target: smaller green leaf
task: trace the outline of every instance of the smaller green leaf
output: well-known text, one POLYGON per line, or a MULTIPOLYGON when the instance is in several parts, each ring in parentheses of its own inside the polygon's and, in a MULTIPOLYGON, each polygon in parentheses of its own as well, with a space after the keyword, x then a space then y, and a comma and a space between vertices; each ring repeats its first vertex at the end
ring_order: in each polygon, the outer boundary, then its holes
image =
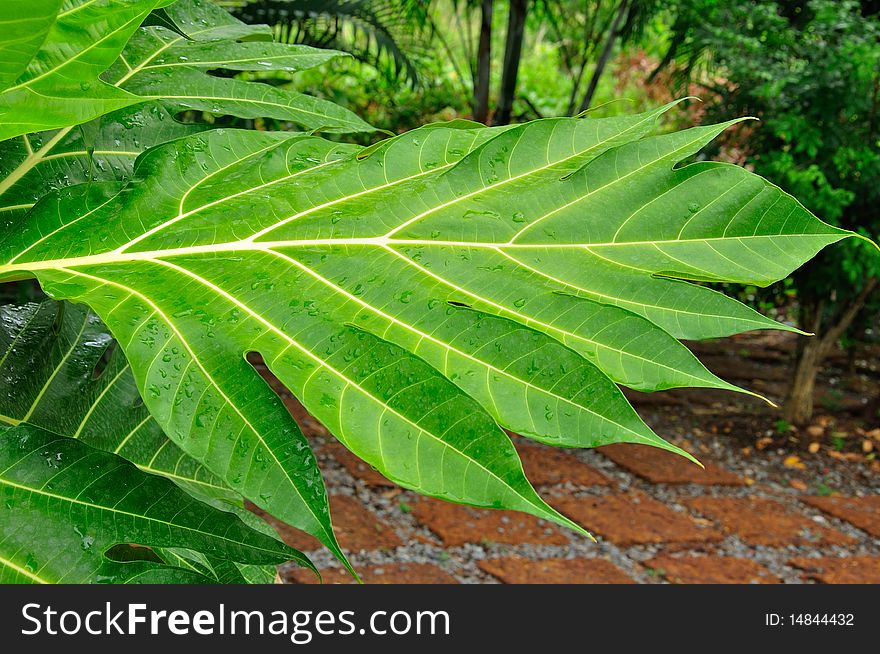
POLYGON ((45 38, 15 80, 0 93, 0 140, 30 133, 83 123, 102 114, 139 102, 137 97, 98 78, 114 61, 130 37, 149 13, 157 7, 168 4, 173 0, 69 0, 49 27, 45 38))
MULTIPOLYGON (((373 131, 371 127, 351 112, 335 104, 255 81, 211 74, 214 70, 292 73, 314 67, 343 54, 335 51, 273 43, 265 28, 245 25, 214 4, 187 0, 179 0, 166 9, 151 15, 150 25, 137 30, 99 82, 100 88, 112 94, 123 93, 124 107, 84 123, 71 113, 67 126, 0 141, 0 223, 14 223, 21 219, 42 195, 80 182, 123 181, 131 175, 135 158, 149 147, 209 128, 205 123, 178 122, 174 117, 188 109, 248 118, 271 117, 299 124, 309 130, 330 132, 373 131)), ((66 101, 54 103, 46 111, 69 111, 66 101)), ((37 121, 34 112, 22 111, 25 121, 37 121)), ((82 89, 70 91, 59 85, 65 95, 77 95, 82 89)), ((47 124, 30 124, 30 128, 44 129, 47 124)), ((0 113, 4 108, 0 95, 0 113)))
POLYGON ((214 558, 248 564, 278 564, 292 559, 307 567, 314 568, 303 554, 264 534, 247 527, 238 517, 198 501, 164 478, 144 473, 120 457, 95 449, 76 439, 65 438, 26 424, 14 428, 0 427, 0 545, 0 583, 80 583, 90 581, 129 582, 190 582, 206 579, 195 572, 142 560, 123 563, 107 558, 112 546, 129 544, 155 548, 188 548, 214 558))
POLYGON ((343 53, 333 51, 268 42, 238 42, 227 40, 206 40, 200 33, 199 40, 189 40, 163 27, 148 27, 138 30, 126 46, 119 60, 102 77, 115 86, 145 99, 157 99, 178 109, 190 109, 249 118, 266 117, 290 121, 311 130, 320 128, 329 132, 354 132, 375 131, 372 127, 350 111, 332 102, 273 86, 227 77, 208 75, 209 71, 220 69, 231 71, 276 71, 295 72, 319 66, 343 53))

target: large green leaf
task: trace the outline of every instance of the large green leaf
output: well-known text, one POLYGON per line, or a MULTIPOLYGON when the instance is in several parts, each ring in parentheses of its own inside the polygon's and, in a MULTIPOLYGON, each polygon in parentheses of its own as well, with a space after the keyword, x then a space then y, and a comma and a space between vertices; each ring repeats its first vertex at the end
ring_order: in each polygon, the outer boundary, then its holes
POLYGON ((291 559, 312 568, 305 556, 274 538, 247 527, 238 517, 197 501, 164 478, 142 472, 120 457, 93 448, 78 440, 62 437, 27 424, 12 428, 0 426, 0 495, 0 583, 80 583, 88 581, 158 583, 211 581, 210 577, 188 569, 148 560, 141 556, 125 562, 111 559, 108 550, 117 545, 137 545, 155 548, 190 548, 216 560, 249 564, 278 564, 291 559))
POLYGON ((682 386, 735 388, 714 376, 662 326, 674 322, 680 335, 712 329, 740 330, 777 325, 718 295, 668 277, 764 283, 783 277, 822 247, 849 234, 823 224, 783 191, 739 167, 708 162, 676 167, 725 128, 717 125, 650 137, 657 116, 664 110, 610 119, 550 119, 498 131, 459 123, 421 128, 365 151, 307 136, 217 130, 154 149, 139 160, 134 181, 116 196, 99 202, 72 192, 40 204, 25 225, 0 243, 0 278, 35 275, 50 295, 89 303, 121 341, 149 409, 169 436, 209 467, 223 467, 239 451, 273 455, 284 441, 238 437, 246 420, 261 434, 278 413, 252 390, 261 384, 243 355, 260 351, 269 367, 344 444, 388 477, 424 493, 474 505, 514 508, 567 524, 531 490, 510 442, 496 424, 555 445, 588 447, 622 440, 673 449, 642 423, 614 382, 645 390, 682 386), (638 289, 645 283, 663 285, 646 307, 638 289), (591 269, 601 281, 618 274, 617 283, 593 289, 591 269))
MULTIPOLYGON (((113 339, 98 318, 84 306, 49 301, 39 304, 0 307, 0 381, 7 392, 0 395, 0 421, 13 425, 28 423, 66 437, 77 438, 97 448, 122 456, 147 472, 165 475, 198 497, 214 498, 227 504, 240 502, 239 492, 281 519, 314 535, 345 561, 332 530, 324 487, 304 437, 290 417, 281 418, 268 437, 283 435, 288 459, 270 467, 261 459, 237 461, 214 474, 168 439, 143 403, 127 360, 117 348, 106 356, 113 339), (92 374, 100 362, 103 366, 99 376, 92 374), (239 493, 230 491, 231 484, 239 493)), ((244 512, 239 515, 255 527, 259 519, 244 512)))
MULTIPOLYGON (((140 101, 134 95, 100 80, 99 75, 110 66, 122 50, 129 38, 153 9, 168 4, 174 0, 64 0, 39 47, 27 46, 27 53, 32 55, 15 80, 0 93, 0 141, 30 132, 47 130, 85 122, 100 115, 140 101)), ((15 59, 19 65, 23 55, 18 55, 15 59)), ((14 17, 16 9, 6 9, 14 17)), ((41 8, 41 15, 50 8, 41 8)))

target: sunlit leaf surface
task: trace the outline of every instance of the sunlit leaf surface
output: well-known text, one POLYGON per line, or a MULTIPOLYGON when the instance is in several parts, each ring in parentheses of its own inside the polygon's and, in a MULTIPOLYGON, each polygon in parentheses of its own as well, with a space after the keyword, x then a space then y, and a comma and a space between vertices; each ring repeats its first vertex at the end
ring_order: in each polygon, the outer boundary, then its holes
POLYGON ((776 186, 736 166, 710 162, 676 165, 694 155, 726 125, 701 127, 658 136, 651 135, 661 110, 607 119, 548 119, 501 130, 462 124, 427 126, 365 150, 312 136, 220 130, 185 138, 151 150, 139 160, 133 181, 117 194, 116 187, 73 188, 38 204, 27 221, 0 244, 0 277, 36 276, 49 294, 90 304, 120 341, 148 408, 173 442, 235 487, 237 470, 268 470, 297 453, 296 441, 278 427, 284 410, 244 358, 258 351, 276 376, 351 450, 399 484, 430 495, 479 506, 512 508, 571 525, 535 494, 501 425, 534 439, 571 448, 618 442, 642 443, 678 451, 652 432, 633 411, 616 384, 643 390, 688 386, 738 390, 710 373, 677 339, 715 336, 780 325, 721 295, 682 279, 766 284, 783 277, 823 247, 849 235, 822 223, 776 186))

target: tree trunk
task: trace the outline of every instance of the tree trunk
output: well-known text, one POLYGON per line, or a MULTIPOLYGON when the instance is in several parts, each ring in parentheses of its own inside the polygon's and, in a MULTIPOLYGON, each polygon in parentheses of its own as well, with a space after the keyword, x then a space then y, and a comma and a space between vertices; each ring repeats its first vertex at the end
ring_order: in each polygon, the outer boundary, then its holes
POLYGON ((474 82, 473 115, 474 120, 485 124, 488 119, 491 60, 491 48, 493 0, 481 0, 481 25, 476 66, 476 74, 474 82))
POLYGON ((798 356, 789 391, 783 406, 783 418, 790 423, 796 425, 804 425, 811 420, 813 413, 813 400, 816 376, 820 366, 822 357, 820 356, 821 340, 816 337, 803 337, 807 339, 798 350, 798 356))
POLYGON ((617 40, 623 20, 626 15, 628 7, 628 0, 622 0, 611 26, 603 49, 597 62, 585 94, 578 111, 580 113, 585 111, 589 108, 601 77, 613 52, 614 46, 617 40))
POLYGON ((494 125, 505 125, 510 122, 513 100, 515 95, 518 72, 520 62, 528 0, 511 0, 509 10, 507 31, 498 106, 494 118, 494 125))
POLYGON ((812 419, 813 411, 813 397, 816 377, 824 359, 838 340, 843 336, 865 304, 869 296, 877 286, 878 278, 869 278, 860 292, 839 314, 825 333, 818 336, 822 323, 823 306, 821 302, 815 307, 806 306, 802 308, 802 316, 810 318, 803 323, 809 323, 816 336, 808 337, 800 345, 791 385, 783 406, 783 418, 794 425, 804 425, 812 419))

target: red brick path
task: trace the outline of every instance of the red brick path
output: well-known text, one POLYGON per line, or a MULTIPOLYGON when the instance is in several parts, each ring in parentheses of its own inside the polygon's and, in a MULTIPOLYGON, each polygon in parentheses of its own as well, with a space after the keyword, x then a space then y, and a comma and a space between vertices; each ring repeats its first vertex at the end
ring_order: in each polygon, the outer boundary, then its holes
MULTIPOLYGON (((553 506, 594 533, 596 543, 526 514, 464 507, 422 497, 396 486, 331 439, 325 430, 295 405, 291 407, 313 443, 327 476, 333 516, 339 540, 366 583, 659 583, 880 583, 880 494, 863 497, 819 497, 798 493, 784 482, 756 484, 704 458, 705 470, 663 451, 636 445, 613 445, 593 451, 566 451, 516 440, 529 478, 553 506)), ((351 578, 313 538, 291 528, 275 523, 284 541, 309 553, 322 570, 325 583, 351 583, 351 578)), ((292 567, 282 574, 291 583, 315 583, 313 574, 292 567)))

